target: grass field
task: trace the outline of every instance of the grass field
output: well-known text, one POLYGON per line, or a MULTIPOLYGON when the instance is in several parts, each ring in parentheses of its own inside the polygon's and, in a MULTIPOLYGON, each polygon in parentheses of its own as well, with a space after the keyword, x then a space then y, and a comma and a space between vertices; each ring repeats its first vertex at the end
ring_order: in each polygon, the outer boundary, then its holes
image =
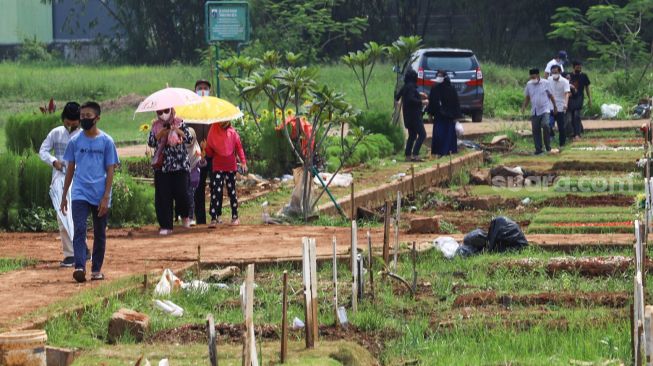
POLYGON ((32 265, 36 264, 36 261, 30 259, 22 258, 0 258, 0 274, 12 271, 32 265))

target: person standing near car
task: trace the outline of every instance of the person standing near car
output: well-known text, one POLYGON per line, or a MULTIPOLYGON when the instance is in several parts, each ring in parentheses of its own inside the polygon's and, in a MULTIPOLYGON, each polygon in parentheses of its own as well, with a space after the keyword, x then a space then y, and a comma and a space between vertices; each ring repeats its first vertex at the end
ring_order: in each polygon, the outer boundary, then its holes
POLYGON ((417 83, 418 75, 414 70, 409 69, 404 76, 404 85, 395 96, 395 100, 401 102, 402 114, 405 128, 408 130, 408 138, 406 143, 405 154, 406 161, 422 161, 419 154, 421 146, 426 137, 426 133, 423 121, 423 109, 424 105, 428 104, 428 100, 423 98, 424 94, 420 94, 417 90, 417 83))
POLYGON ((457 92, 451 83, 450 79, 445 71, 439 70, 436 75, 435 84, 429 93, 427 110, 429 117, 433 124, 433 131, 431 151, 431 155, 437 157, 457 153, 457 138, 455 126, 457 119, 461 117, 461 113, 459 100, 457 92))
POLYGON ((557 108, 550 84, 547 80, 540 78, 539 69, 536 68, 529 70, 529 80, 524 90, 524 94, 525 98, 521 108, 522 115, 525 111, 525 108, 531 103, 531 120, 532 130, 535 148, 535 155, 539 155, 543 154, 542 145, 543 140, 547 152, 551 150, 550 144, 549 117, 551 109, 557 114, 557 108))
POLYGON ((571 115, 571 119, 574 132, 573 136, 574 140, 579 140, 583 131, 583 127, 581 117, 581 113, 584 102, 584 92, 587 96, 588 100, 588 106, 591 107, 592 103, 590 88, 591 83, 588 76, 582 72, 582 64, 579 60, 572 63, 574 71, 570 75, 570 82, 573 88, 571 97, 569 103, 569 112, 571 115))
POLYGON ((563 50, 562 50, 560 51, 559 51, 555 58, 554 58, 548 62, 545 68, 544 78, 547 79, 551 74, 551 68, 554 66, 559 66, 560 68, 560 73, 564 72, 564 64, 567 60, 567 52, 563 50))
POLYGON ((559 141, 559 147, 562 148, 566 143, 565 120, 565 116, 567 109, 570 92, 570 88, 569 81, 561 76, 561 67, 555 64, 551 69, 551 75, 548 79, 551 86, 551 90, 554 98, 557 111, 552 114, 558 127, 559 141))

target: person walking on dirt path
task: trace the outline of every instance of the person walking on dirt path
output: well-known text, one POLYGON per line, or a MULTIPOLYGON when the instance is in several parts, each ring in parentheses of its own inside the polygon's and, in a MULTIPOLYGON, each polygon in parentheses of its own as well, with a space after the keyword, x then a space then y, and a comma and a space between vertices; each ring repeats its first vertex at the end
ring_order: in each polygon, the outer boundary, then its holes
POLYGON ((461 117, 460 105, 458 95, 455 89, 452 85, 449 77, 446 71, 440 70, 436 73, 435 84, 431 89, 428 99, 427 113, 429 114, 429 119, 433 124, 433 129, 431 151, 431 155, 437 157, 457 153, 457 136, 455 126, 457 119, 461 117))
POLYGON ((539 69, 535 68, 529 71, 529 80, 524 90, 524 94, 525 98, 521 108, 521 113, 524 114, 525 110, 529 103, 531 104, 531 119, 532 131, 535 148, 535 155, 540 155, 543 153, 542 146, 542 140, 548 153, 551 149, 550 145, 549 116, 550 111, 558 112, 555 100, 548 80, 540 78, 539 69))
POLYGON ((548 79, 551 74, 551 68, 554 66, 559 66, 560 68, 560 73, 564 72, 564 64, 567 60, 568 55, 566 51, 562 50, 560 51, 559 51, 555 58, 554 58, 548 62, 545 68, 544 79, 548 79))
POLYGON ((574 69, 570 76, 570 83, 572 87, 572 92, 570 97, 568 110, 571 115, 571 119, 574 132, 573 135, 574 140, 579 140, 584 130, 582 123, 581 115, 584 102, 584 92, 587 96, 588 100, 588 106, 591 107, 592 103, 590 88, 591 83, 589 78, 586 74, 582 72, 582 64, 579 60, 572 63, 574 69))
POLYGON ((91 272, 91 280, 103 280, 104 276, 101 271, 104 259, 106 243, 106 229, 111 201, 111 193, 115 167, 120 163, 113 139, 108 135, 97 128, 97 124, 100 119, 101 111, 100 105, 94 102, 86 102, 80 108, 80 122, 83 132, 78 134, 71 139, 64 154, 64 160, 68 162, 60 210, 66 215, 68 208, 67 193, 74 178, 71 207, 75 231, 73 241, 75 264, 73 278, 78 282, 86 282, 86 272, 87 248, 86 241, 87 219, 90 211, 92 216, 94 239, 91 272))
MULTIPOLYGON (((57 127, 50 131, 45 139, 42 143, 39 150, 39 155, 42 161, 53 168, 52 173, 52 184, 54 184, 56 179, 65 179, 66 167, 63 157, 67 146, 70 140, 79 133, 80 105, 76 102, 68 102, 64 107, 61 114, 61 118, 63 125, 57 127)), ((72 237, 74 232, 69 233, 59 215, 57 215, 57 219, 62 245, 62 249, 64 258, 60 263, 60 267, 73 267, 75 262, 72 237)), ((55 210, 59 210, 60 202, 53 197, 53 203, 55 210)))
POLYGON ((562 148, 566 142, 565 119, 570 93, 570 86, 569 81, 561 76, 561 67, 555 64, 551 69, 551 75, 548 80, 551 86, 552 93, 555 100, 557 111, 553 113, 554 120, 556 121, 558 127, 559 141, 559 147, 562 148))
POLYGON ((188 197, 189 207, 188 216, 192 226, 194 225, 195 215, 195 203, 194 205, 195 191, 199 185, 201 169, 207 165, 206 161, 197 139, 195 130, 189 126, 188 129, 192 138, 192 142, 186 145, 190 168, 188 183, 188 197))
POLYGON ((429 103, 426 95, 417 91, 417 81, 418 77, 417 72, 411 69, 407 71, 404 77, 404 84, 395 97, 395 101, 401 104, 403 118, 405 127, 408 131, 408 138, 406 143, 405 154, 406 161, 423 161, 420 157, 420 149, 426 137, 426 133, 423 120, 423 107, 429 103))
POLYGON ((247 174, 247 164, 240 137, 236 130, 232 127, 230 122, 222 122, 211 125, 207 142, 203 144, 207 157, 212 158, 212 166, 213 178, 211 188, 211 194, 210 211, 211 219, 210 228, 215 228, 221 222, 223 194, 223 190, 226 180, 226 189, 230 199, 232 219, 230 224, 235 225, 241 224, 238 217, 238 202, 236 192, 236 181, 235 177, 238 170, 237 157, 241 165, 241 174, 247 174))
MULTIPOLYGON (((206 157, 206 165, 200 168, 199 182, 195 191, 194 198, 194 220, 191 220, 191 226, 197 224, 206 225, 206 181, 208 176, 210 182, 212 182, 211 165, 211 158, 206 157)), ((194 123, 187 123, 186 125, 195 130, 197 143, 201 143, 207 141, 210 125, 194 123)), ((211 92, 211 82, 201 79, 196 81, 194 91, 200 96, 210 96, 211 92)))
POLYGON ((159 235, 170 235, 173 230, 173 216, 175 208, 179 211, 185 228, 190 228, 188 193, 188 185, 190 166, 186 145, 194 142, 189 129, 182 120, 176 117, 174 107, 156 111, 157 118, 152 121, 152 126, 148 140, 148 145, 155 150, 152 162, 154 171, 155 203, 156 216, 160 227, 159 235))

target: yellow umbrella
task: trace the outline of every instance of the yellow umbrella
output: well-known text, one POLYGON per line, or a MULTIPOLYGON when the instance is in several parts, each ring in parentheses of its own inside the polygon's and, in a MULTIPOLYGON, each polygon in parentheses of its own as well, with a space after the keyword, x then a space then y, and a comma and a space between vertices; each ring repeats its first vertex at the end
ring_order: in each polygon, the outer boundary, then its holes
POLYGON ((238 107, 227 101, 213 96, 205 96, 200 103, 175 108, 176 112, 176 116, 189 123, 210 124, 220 122, 225 122, 240 118, 244 115, 243 114, 238 107))

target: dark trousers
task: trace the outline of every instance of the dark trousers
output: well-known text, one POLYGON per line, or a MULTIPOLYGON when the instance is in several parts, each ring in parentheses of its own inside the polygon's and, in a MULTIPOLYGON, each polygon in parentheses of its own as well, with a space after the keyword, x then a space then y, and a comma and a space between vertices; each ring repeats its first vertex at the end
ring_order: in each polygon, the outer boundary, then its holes
POLYGON ((155 191, 155 206, 158 222, 161 229, 173 229, 173 201, 180 213, 188 213, 188 172, 184 170, 169 172, 156 171, 154 179, 155 191))
POLYGON ((407 127, 408 131, 408 138, 406 143, 405 154, 406 157, 413 156, 419 156, 420 149, 426 137, 426 133, 423 121, 415 121, 407 127))
POLYGON ((562 111, 558 111, 558 112, 554 114, 554 118, 557 125, 558 126, 559 144, 560 147, 564 146, 566 142, 566 136, 565 127, 566 113, 562 111))
POLYGON ((105 253, 106 241, 106 229, 108 218, 108 213, 102 217, 98 217, 98 206, 92 205, 86 201, 80 200, 74 200, 71 204, 71 208, 73 217, 74 229, 73 245, 74 249, 75 269, 85 269, 85 265, 87 258, 87 246, 86 242, 87 220, 90 211, 92 218, 94 234, 94 239, 92 255, 92 272, 100 272, 102 267, 105 253))
POLYGON ((213 173, 213 179, 211 183, 211 194, 210 213, 213 220, 222 215, 223 189, 226 189, 230 199, 232 219, 238 219, 238 202, 236 192, 235 177, 236 173, 235 171, 231 172, 218 171, 213 173))
POLYGON ((573 136, 576 137, 580 137, 583 131, 583 129, 581 117, 581 109, 576 109, 574 110, 570 110, 569 112, 571 115, 571 121, 573 128, 573 136))
POLYGON ((538 116, 531 116, 532 132, 534 141, 535 149, 535 153, 542 153, 542 144, 543 140, 547 152, 551 150, 549 137, 550 133, 549 126, 549 113, 545 113, 538 116))
POLYGON ((206 224, 206 208, 205 204, 206 194, 206 180, 208 176, 211 183, 213 179, 212 168, 212 159, 207 157, 206 159, 207 163, 206 167, 200 168, 200 178, 198 187, 195 189, 194 198, 194 205, 195 219, 197 224, 206 224))

